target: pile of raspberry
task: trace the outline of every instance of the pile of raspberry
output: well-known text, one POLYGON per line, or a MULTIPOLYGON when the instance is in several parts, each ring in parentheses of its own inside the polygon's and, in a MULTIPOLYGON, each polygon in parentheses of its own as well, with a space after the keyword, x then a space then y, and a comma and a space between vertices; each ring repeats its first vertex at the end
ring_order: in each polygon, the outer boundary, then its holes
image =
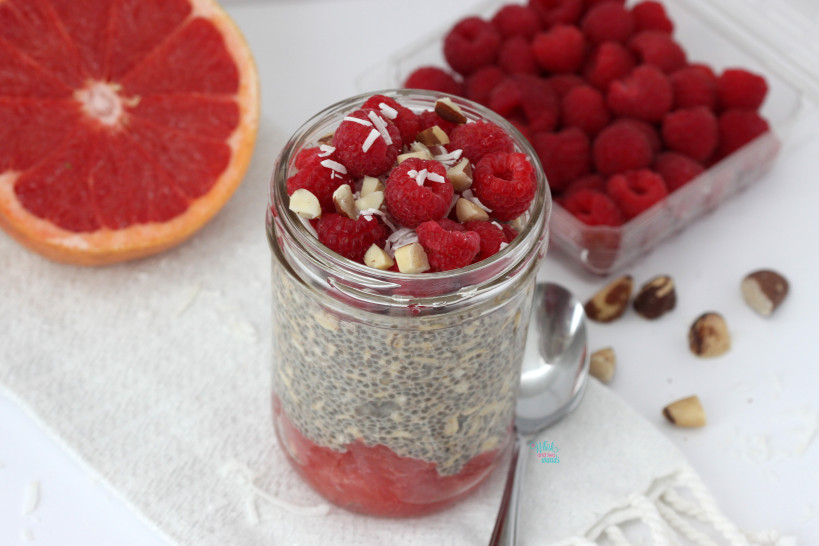
POLYGON ((332 135, 300 151, 293 161, 294 172, 286 182, 290 208, 323 245, 349 259, 377 269, 411 273, 437 272, 462 268, 490 257, 512 242, 525 222, 537 188, 536 171, 526 154, 518 152, 509 133, 490 121, 468 120, 459 106, 449 97, 440 98, 431 109, 417 112, 399 104, 394 98, 376 94, 365 101, 360 109, 347 113, 332 135))
POLYGON ((538 154, 556 202, 586 224, 618 226, 636 216, 769 129, 767 121, 758 113, 769 89, 764 77, 741 68, 728 68, 718 74, 706 64, 690 62, 684 49, 673 37, 674 25, 661 2, 646 0, 627 7, 624 0, 529 0, 527 4, 504 4, 489 20, 470 16, 456 23, 444 39, 443 54, 451 70, 430 66, 418 68, 405 80, 404 87, 437 90, 466 97, 502 114, 528 138, 538 154))

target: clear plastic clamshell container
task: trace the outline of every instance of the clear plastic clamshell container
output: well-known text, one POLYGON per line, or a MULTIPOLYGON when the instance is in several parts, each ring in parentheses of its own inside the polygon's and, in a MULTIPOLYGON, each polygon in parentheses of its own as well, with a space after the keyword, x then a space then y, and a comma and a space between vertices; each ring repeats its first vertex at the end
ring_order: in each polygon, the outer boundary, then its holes
MULTIPOLYGON (((739 67, 764 75, 770 88, 761 112, 770 124, 771 130, 716 164, 651 208, 619 227, 590 226, 581 222, 558 204, 554 204, 550 228, 552 248, 559 248, 572 260, 592 273, 606 275, 621 270, 702 215, 715 209, 725 200, 760 179, 776 160, 790 126, 808 104, 819 104, 819 3, 815 0, 788 0, 784 2, 761 0, 661 0, 675 26, 674 37, 687 53, 689 61, 708 64, 718 73, 726 68, 739 67)), ((357 84, 364 89, 400 86, 414 69, 426 65, 446 67, 442 52, 442 38, 456 21, 450 21, 446 27, 422 41, 393 55, 380 65, 363 74, 357 84)), ((489 18, 502 6, 511 2, 494 0, 480 5, 468 15, 480 15, 489 18)))

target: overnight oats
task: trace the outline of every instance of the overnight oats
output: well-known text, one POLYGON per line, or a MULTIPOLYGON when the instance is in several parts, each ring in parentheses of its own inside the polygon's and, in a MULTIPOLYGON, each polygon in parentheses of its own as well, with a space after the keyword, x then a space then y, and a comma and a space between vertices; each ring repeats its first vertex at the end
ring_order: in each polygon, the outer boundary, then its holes
POLYGON ((331 502, 351 510, 381 516, 415 516, 441 509, 475 489, 498 464, 513 442, 513 421, 535 276, 545 252, 551 202, 544 176, 527 141, 506 121, 475 103, 428 92, 401 90, 352 97, 323 111, 300 128, 282 150, 272 178, 267 230, 272 251, 273 335, 273 414, 278 442, 302 477, 331 502))

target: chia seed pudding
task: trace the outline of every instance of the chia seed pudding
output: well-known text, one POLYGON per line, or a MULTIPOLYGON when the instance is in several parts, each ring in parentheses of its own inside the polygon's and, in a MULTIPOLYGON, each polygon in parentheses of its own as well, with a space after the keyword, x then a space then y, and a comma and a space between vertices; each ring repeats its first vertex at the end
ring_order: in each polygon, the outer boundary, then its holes
MULTIPOLYGON (((417 515, 440 509, 473 490, 493 470, 512 443, 512 426, 536 271, 545 252, 550 201, 543 173, 537 166, 537 196, 520 224, 518 236, 490 258, 457 270, 417 274, 375 269, 340 256, 319 243, 307 225, 288 210, 283 187, 297 154, 332 131, 346 113, 359 107, 372 93, 344 101, 317 115, 295 134, 280 155, 271 184, 271 204, 267 229, 272 251, 273 403, 275 428, 281 445, 296 469, 318 492, 342 507, 371 514, 390 516, 417 515)), ((478 105, 458 100, 469 119, 489 119, 509 132, 519 150, 534 156, 527 142, 504 121, 478 105)), ((439 96, 425 91, 381 92, 416 110, 429 109, 439 96)))

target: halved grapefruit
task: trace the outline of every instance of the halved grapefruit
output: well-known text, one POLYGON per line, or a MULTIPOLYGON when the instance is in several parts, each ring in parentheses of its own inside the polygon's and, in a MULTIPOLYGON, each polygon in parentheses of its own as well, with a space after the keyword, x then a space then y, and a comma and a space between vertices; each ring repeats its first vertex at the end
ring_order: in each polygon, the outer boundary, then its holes
POLYGON ((54 260, 85 265, 107 264, 153 254, 181 242, 199 229, 222 208, 242 179, 252 154, 258 123, 259 103, 256 67, 239 30, 214 0, 0 0, 0 226, 24 245, 54 260))

